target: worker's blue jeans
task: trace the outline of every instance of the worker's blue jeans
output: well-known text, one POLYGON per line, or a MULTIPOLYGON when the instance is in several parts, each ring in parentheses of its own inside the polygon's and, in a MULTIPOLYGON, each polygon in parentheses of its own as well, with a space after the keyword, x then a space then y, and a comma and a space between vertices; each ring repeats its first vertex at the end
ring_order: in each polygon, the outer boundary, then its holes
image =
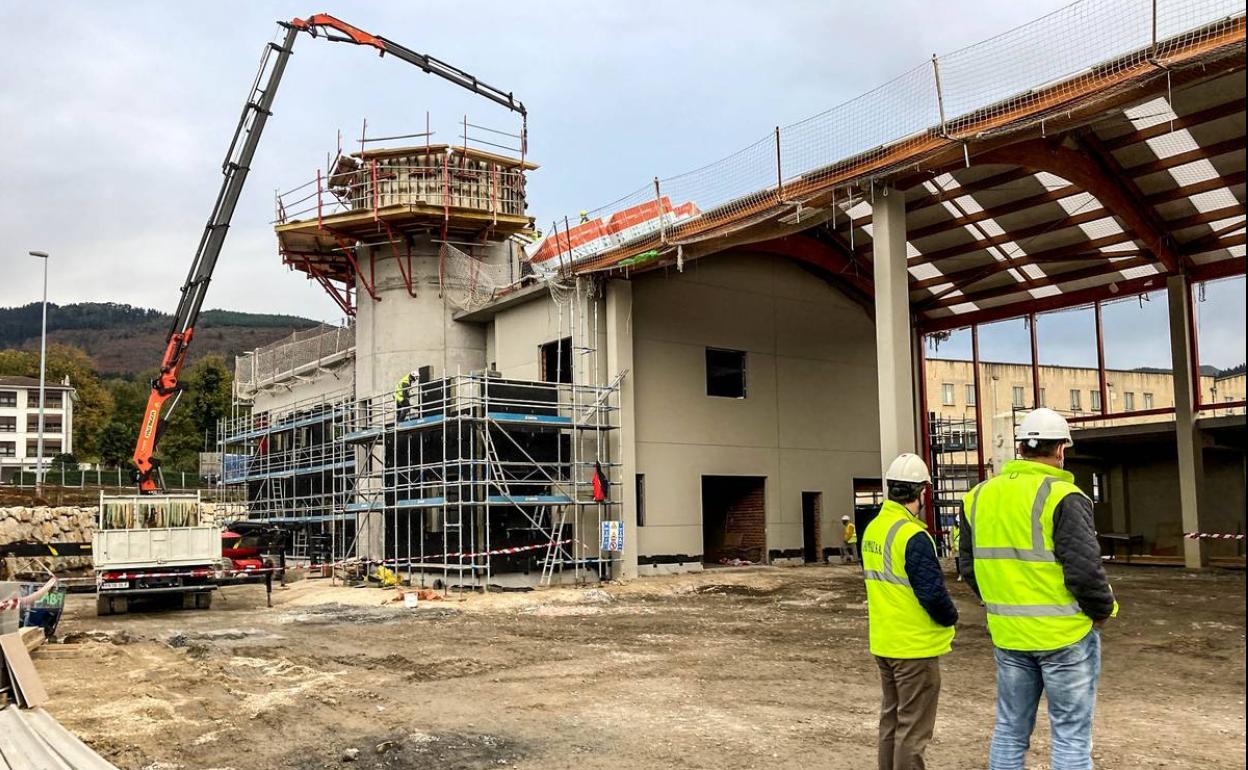
POLYGON ((1093 630, 1079 642, 1059 650, 1043 652, 1024 652, 996 649, 998 695, 996 721, 990 748, 989 770, 1023 770, 1041 694, 1046 694, 1051 728, 1051 770, 1091 770, 1092 726, 1096 690, 1100 672, 1100 631, 1093 630))

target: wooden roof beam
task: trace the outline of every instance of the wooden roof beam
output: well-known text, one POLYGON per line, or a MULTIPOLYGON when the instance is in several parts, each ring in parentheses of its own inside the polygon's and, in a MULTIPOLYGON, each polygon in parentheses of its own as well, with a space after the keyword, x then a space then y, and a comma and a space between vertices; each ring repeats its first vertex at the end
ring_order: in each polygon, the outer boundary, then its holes
POLYGON ((1107 150, 1114 151, 1183 129, 1190 129, 1222 118, 1244 113, 1244 105, 1236 99, 1224 104, 1218 105, 1170 120, 1166 120, 1146 128, 1137 130, 1102 141, 1107 150))
POLYGON ((1107 212, 1117 217, 1170 273, 1179 271, 1183 262, 1153 210, 1143 203, 1133 183, 1125 182, 1125 176, 1114 161, 1111 166, 1095 141, 1087 141, 1087 153, 1042 140, 1032 140, 987 153, 981 158, 987 162, 1013 163, 1036 172, 1047 171, 1071 182, 1096 197, 1107 212))
MULTIPOLYGON (((1054 275, 1047 275, 1034 281, 1036 286, 1054 286, 1075 281, 1111 275, 1120 271, 1152 264, 1152 260, 1148 256, 1131 258, 1114 263, 1109 263, 1068 271, 1054 275)), ((961 296, 944 299, 924 309, 944 308, 961 304, 1026 292, 1029 287, 1022 284, 1013 283, 1006 285, 993 287, 973 292, 964 292, 961 296)))
POLYGON ((743 246, 742 250, 772 254, 786 257, 817 268, 843 281, 857 290, 870 296, 874 295, 873 280, 869 275, 863 275, 859 265, 849 253, 824 239, 805 235, 789 235, 743 246))

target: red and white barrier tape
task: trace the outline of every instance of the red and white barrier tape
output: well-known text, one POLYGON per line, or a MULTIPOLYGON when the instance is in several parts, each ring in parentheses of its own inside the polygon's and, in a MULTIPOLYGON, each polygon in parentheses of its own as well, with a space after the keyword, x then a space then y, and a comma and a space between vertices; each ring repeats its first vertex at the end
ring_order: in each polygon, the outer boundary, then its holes
MULTIPOLYGON (((456 552, 426 556, 420 559, 394 560, 345 560, 316 565, 320 568, 350 565, 374 565, 398 567, 426 563, 430 560, 469 559, 486 556, 505 555, 528 552, 558 547, 573 543, 573 539, 562 540, 524 546, 508 547, 476 552, 456 552)), ((283 567, 261 567, 221 572, 204 568, 177 571, 155 572, 130 572, 110 573, 106 580, 102 577, 64 578, 59 581, 63 583, 109 582, 131 580, 141 578, 145 579, 175 577, 234 577, 283 571, 283 567)), ((22 598, 17 597, 0 602, 0 612, 18 606, 22 598)))
POLYGON ((1195 533, 1186 533, 1185 536, 1188 539, 1242 540, 1246 538, 1245 534, 1211 533, 1195 533))

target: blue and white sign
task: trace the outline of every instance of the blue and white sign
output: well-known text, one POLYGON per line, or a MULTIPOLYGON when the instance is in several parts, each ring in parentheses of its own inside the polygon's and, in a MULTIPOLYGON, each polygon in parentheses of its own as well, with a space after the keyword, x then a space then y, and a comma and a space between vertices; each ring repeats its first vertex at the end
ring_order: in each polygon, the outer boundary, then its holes
POLYGON ((624 544, 624 536, 623 523, 616 521, 605 521, 601 523, 601 550, 609 552, 618 552, 623 550, 624 544))

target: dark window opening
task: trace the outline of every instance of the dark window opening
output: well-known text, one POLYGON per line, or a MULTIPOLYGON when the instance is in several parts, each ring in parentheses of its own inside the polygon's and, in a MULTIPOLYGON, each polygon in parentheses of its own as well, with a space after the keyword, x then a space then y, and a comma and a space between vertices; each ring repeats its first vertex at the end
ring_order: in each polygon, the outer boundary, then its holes
POLYGON ((746 353, 742 351, 712 348, 706 348, 706 391, 708 396, 731 398, 746 398, 746 353))
POLYGON ((645 474, 636 474, 636 523, 638 527, 644 527, 646 523, 645 474))
POLYGON ((570 337, 540 345, 541 373, 541 379, 546 382, 561 383, 572 383, 572 341, 570 337))
POLYGON ((419 383, 427 383, 431 382, 433 378, 432 373, 432 368, 429 364, 418 368, 417 373, 417 378, 419 383))

